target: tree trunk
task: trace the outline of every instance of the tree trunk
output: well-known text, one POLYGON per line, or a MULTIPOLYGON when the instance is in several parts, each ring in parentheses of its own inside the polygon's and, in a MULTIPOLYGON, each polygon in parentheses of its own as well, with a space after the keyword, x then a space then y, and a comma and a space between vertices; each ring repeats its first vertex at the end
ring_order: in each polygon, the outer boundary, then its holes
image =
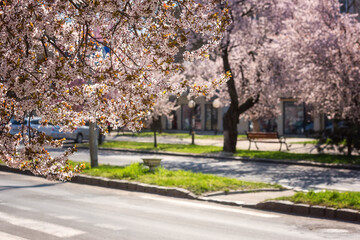
POLYGON ((253 125, 253 131, 256 132, 260 132, 260 128, 259 119, 255 119, 252 121, 253 125))
POLYGON ((157 148, 157 142, 156 129, 154 129, 154 147, 157 148))
POLYGON ((347 148, 347 156, 349 156, 349 158, 352 154, 352 149, 353 151, 352 147, 353 141, 352 137, 352 133, 349 131, 348 131, 346 140, 347 148))
MULTIPOLYGON (((228 91, 230 96, 231 101, 230 106, 223 118, 224 139, 223 152, 230 152, 235 153, 236 151, 237 137, 238 133, 237 129, 237 125, 239 121, 239 116, 246 111, 252 107, 257 103, 259 99, 259 95, 257 95, 255 99, 251 97, 244 102, 243 104, 239 105, 238 95, 236 90, 235 83, 233 76, 231 75, 230 79, 227 82, 228 91)), ((229 72, 231 73, 231 69, 228 57, 228 52, 226 47, 222 49, 222 57, 224 69, 224 73, 229 72)), ((243 74, 241 78, 244 78, 243 74)))
POLYGON ((157 135, 156 137, 157 123, 156 125, 157 121, 154 117, 153 119, 152 124, 154 136, 154 147, 157 148, 157 135))
POLYGON ((98 138, 96 128, 96 123, 94 122, 90 122, 89 127, 89 134, 90 132, 89 140, 90 156, 91 164, 91 168, 99 166, 98 165, 98 138))
POLYGON ((238 119, 239 115, 237 113, 236 109, 230 107, 223 117, 224 140, 223 151, 225 152, 229 152, 233 153, 236 152, 237 136, 238 135, 237 128, 238 119))
POLYGON ((347 143, 347 156, 350 156, 348 157, 352 156, 352 143, 350 142, 351 143, 347 143))
POLYGON ((224 140, 223 152, 231 152, 235 153, 236 151, 237 137, 238 133, 237 128, 237 124, 239 123, 239 119, 240 115, 246 111, 251 108, 258 102, 259 96, 258 94, 256 99, 250 98, 246 100, 243 104, 236 108, 235 107, 231 102, 230 106, 223 118, 224 140))
MULTIPOLYGON (((233 76, 231 76, 227 83, 228 90, 230 97, 231 101, 230 106, 228 110, 225 114, 223 118, 224 139, 223 152, 230 152, 234 153, 236 151, 237 137, 238 132, 237 131, 237 125, 239 116, 237 112, 238 104, 238 96, 236 91, 235 84, 233 76)), ((229 63, 227 46, 222 49, 222 58, 223 62, 224 72, 231 72, 230 63, 229 63)))

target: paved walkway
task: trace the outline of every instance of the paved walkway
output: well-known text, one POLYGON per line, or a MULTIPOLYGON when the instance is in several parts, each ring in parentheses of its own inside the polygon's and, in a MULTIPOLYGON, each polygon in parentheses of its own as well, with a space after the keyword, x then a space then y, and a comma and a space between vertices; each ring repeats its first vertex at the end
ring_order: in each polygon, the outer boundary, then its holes
MULTIPOLYGON (((294 153, 304 153, 317 154, 318 152, 315 145, 311 144, 300 144, 298 143, 315 140, 314 138, 308 138, 292 137, 285 139, 289 147, 289 152, 294 153)), ((106 141, 125 141, 148 142, 154 142, 153 137, 145 137, 129 136, 119 135, 115 132, 113 132, 106 136, 106 141)), ((168 136, 157 136, 157 143, 186 144, 191 144, 191 138, 179 138, 168 136)), ((195 144, 200 145, 207 145, 218 146, 223 147, 223 139, 196 139, 195 135, 195 144)), ((260 151, 278 151, 280 147, 280 143, 257 143, 260 151)), ((240 149, 247 150, 249 146, 249 141, 246 139, 239 139, 237 143, 237 148, 240 149)), ((326 150, 325 153, 334 154, 342 154, 335 150, 326 150)), ((257 150, 253 142, 251 145, 251 150, 257 150)), ((285 145, 283 143, 282 151, 287 152, 285 145)))
POLYGON ((209 196, 210 199, 221 202, 221 201, 225 201, 241 204, 255 205, 266 200, 278 198, 278 197, 291 196, 297 193, 293 190, 287 190, 285 191, 271 191, 255 192, 245 193, 225 194, 221 194, 213 196, 209 196))

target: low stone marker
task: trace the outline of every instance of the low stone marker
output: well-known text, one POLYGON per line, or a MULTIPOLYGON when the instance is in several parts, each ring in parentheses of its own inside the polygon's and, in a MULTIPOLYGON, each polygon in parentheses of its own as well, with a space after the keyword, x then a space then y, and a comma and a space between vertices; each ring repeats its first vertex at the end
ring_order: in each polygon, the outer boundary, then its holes
POLYGON ((159 166, 162 159, 160 158, 142 158, 142 159, 144 163, 144 165, 149 167, 149 171, 153 172, 155 169, 156 168, 159 166))

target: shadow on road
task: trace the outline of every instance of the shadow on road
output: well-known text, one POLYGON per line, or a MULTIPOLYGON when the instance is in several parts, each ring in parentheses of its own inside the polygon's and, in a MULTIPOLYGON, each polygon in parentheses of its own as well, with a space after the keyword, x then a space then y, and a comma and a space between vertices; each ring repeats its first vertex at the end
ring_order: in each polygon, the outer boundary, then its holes
POLYGON ((63 184, 60 182, 58 183, 41 184, 36 185, 20 186, 1 186, 0 184, 0 191, 10 190, 15 189, 32 188, 36 188, 49 187, 54 186, 59 184, 63 184))
POLYGON ((195 172, 208 173, 245 180, 258 181, 282 184, 303 189, 315 189, 317 185, 328 186, 339 184, 352 184, 359 181, 359 171, 333 169, 329 168, 310 167, 282 164, 276 164, 256 163, 236 161, 218 161, 214 159, 210 161, 186 161, 182 162, 178 161, 164 161, 162 165, 166 168, 173 170, 178 169, 189 170, 195 172))

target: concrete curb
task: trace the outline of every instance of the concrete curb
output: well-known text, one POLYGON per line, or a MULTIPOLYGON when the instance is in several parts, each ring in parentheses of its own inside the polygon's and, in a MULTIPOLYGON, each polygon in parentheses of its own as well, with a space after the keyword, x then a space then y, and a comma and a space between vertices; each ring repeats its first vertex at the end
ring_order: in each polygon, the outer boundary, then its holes
MULTIPOLYGON (((97 177, 79 174, 72 178, 70 183, 74 183, 95 186, 117 189, 131 191, 142 192, 167 196, 179 198, 194 199, 198 199, 198 196, 189 191, 185 189, 179 188, 173 188, 147 184, 142 183, 123 180, 115 180, 101 177, 97 177)), ((0 164, 0 171, 8 172, 39 177, 43 176, 35 176, 34 174, 27 170, 24 171, 22 170, 11 168, 3 164, 0 164)))
POLYGON ((284 187, 283 189, 269 188, 258 189, 250 190, 233 190, 228 192, 220 191, 216 192, 212 192, 202 195, 202 197, 209 197, 225 195, 229 195, 243 193, 248 193, 265 192, 281 192, 281 191, 293 189, 294 188, 286 188, 284 187))
MULTIPOLYGON (((314 162, 302 160, 298 161, 294 160, 267 159, 265 158, 256 158, 240 157, 223 155, 207 154, 196 154, 184 153, 166 152, 162 151, 142 150, 123 149, 115 148, 100 148, 98 149, 103 150, 111 151, 126 152, 134 153, 151 154, 164 155, 173 156, 194 157, 209 158, 213 158, 219 160, 233 160, 251 162, 273 163, 274 164, 298 165, 304 166, 317 167, 329 168, 340 169, 355 170, 360 171, 360 165, 344 164, 336 164, 324 163, 314 162)), ((86 147, 78 147, 78 149, 89 149, 86 147)))
POLYGON ((172 188, 153 185, 146 184, 137 182, 133 182, 124 180, 115 180, 99 177, 95 177, 84 175, 78 175, 73 178, 71 182, 75 183, 88 185, 118 189, 130 191, 142 192, 167 196, 190 199, 197 199, 197 196, 191 192, 187 190, 179 188, 172 188))
POLYGON ((245 207, 249 207, 261 210, 264 210, 278 212, 291 214, 312 217, 323 218, 341 220, 345 221, 360 222, 360 212, 356 210, 350 209, 338 209, 327 207, 314 205, 302 204, 298 204, 288 201, 269 200, 265 202, 259 203, 254 206, 242 206, 245 207))
POLYGON ((0 171, 15 173, 20 174, 26 175, 35 176, 34 174, 27 170, 23 170, 12 168, 9 167, 4 164, 0 164, 0 171))
POLYGON ((197 197, 197 200, 209 202, 220 204, 234 206, 244 206, 245 203, 241 201, 230 201, 226 200, 214 199, 207 197, 197 197))

